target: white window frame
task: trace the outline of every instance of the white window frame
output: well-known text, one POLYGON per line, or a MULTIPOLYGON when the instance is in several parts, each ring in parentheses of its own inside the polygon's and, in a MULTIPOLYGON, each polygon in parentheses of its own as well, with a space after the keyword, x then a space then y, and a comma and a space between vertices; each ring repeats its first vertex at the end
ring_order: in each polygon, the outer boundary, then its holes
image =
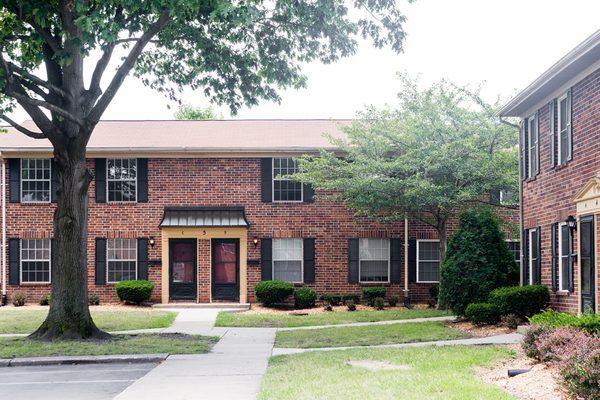
POLYGON ((20 240, 20 253, 19 255, 20 259, 19 264, 20 262, 20 284, 33 285, 43 285, 51 283, 52 259, 52 246, 51 239, 37 239, 25 238, 20 240), (45 261, 47 260, 31 259, 25 259, 23 256, 23 240, 48 240, 49 244, 49 257, 48 261, 49 269, 49 281, 28 281, 26 283, 23 279, 23 262, 30 262, 45 261))
MULTIPOLYGON (((439 283, 439 279, 438 281, 423 281, 419 279, 419 265, 421 260, 419 258, 419 251, 420 243, 423 242, 440 242, 439 239, 419 239, 421 240, 417 240, 416 255, 416 278, 417 283, 439 283)), ((437 260, 422 260, 425 262, 430 262, 435 261, 437 260)), ((440 270, 441 268, 441 259, 437 259, 438 263, 440 263, 440 270)))
POLYGON ((272 190, 272 202, 277 203, 304 203, 304 184, 300 182, 300 200, 275 200, 275 181, 290 181, 290 179, 284 178, 277 178, 275 172, 275 161, 276 159, 280 160, 284 159, 293 160, 293 157, 274 157, 271 162, 272 184, 271 182, 272 190))
POLYGON ((391 243, 389 238, 363 238, 366 239, 374 239, 383 240, 387 241, 388 245, 387 264, 387 280, 383 281, 367 281, 359 279, 362 277, 361 270, 362 261, 385 261, 383 260, 373 260, 371 259, 367 260, 363 260, 360 256, 361 253, 360 248, 360 238, 359 241, 359 261, 358 265, 359 283, 364 284, 374 284, 372 285, 390 283, 391 275, 390 277, 391 271, 391 243))
POLYGON ((531 178, 536 175, 536 167, 539 162, 540 164, 539 155, 539 137, 538 132, 537 113, 533 113, 527 120, 528 124, 528 152, 529 150, 528 159, 528 177, 531 178), (536 163, 534 164, 531 157, 532 151, 536 156, 536 163), (534 129, 532 131, 532 125, 534 129))
MULTIPOLYGON (((273 241, 285 239, 291 239, 300 240, 301 244, 301 256, 300 260, 301 268, 301 280, 299 281, 289 282, 295 284, 300 284, 304 283, 304 240, 301 238, 272 238, 273 241)), ((275 262, 278 261, 298 261, 296 260, 282 260, 276 259, 274 255, 273 254, 272 261, 272 276, 274 280, 275 276, 275 262)))
POLYGON ((571 124, 570 110, 566 109, 566 115, 563 116, 561 112, 561 101, 565 101, 568 107, 568 93, 566 92, 557 99, 557 109, 558 114, 557 125, 558 136, 557 134, 558 147, 557 152, 558 150, 557 164, 561 165, 566 162, 570 158, 571 154, 571 147, 569 146, 566 160, 562 160, 562 154, 561 137, 562 131, 560 130, 562 118, 566 118, 565 125, 565 135, 567 135, 567 141, 571 142, 573 138, 568 136, 569 128, 571 124))
POLYGON ((20 159, 19 171, 20 177, 20 199, 21 203, 30 204, 47 204, 51 203, 52 199, 52 163, 51 159, 28 158, 26 159, 20 159), (23 177, 23 160, 31 161, 30 160, 49 160, 49 179, 33 179, 29 178, 25 179, 23 177), (24 200, 23 193, 23 181, 32 182, 38 182, 40 181, 44 182, 48 182, 48 201, 28 201, 24 200))
POLYGON ((122 261, 129 262, 133 261, 135 264, 135 280, 138 280, 138 256, 137 239, 131 238, 108 238, 106 245, 106 282, 109 284, 116 284, 122 281, 110 281, 108 277, 109 277, 109 268, 110 262, 120 262, 122 261), (126 239, 134 241, 135 259, 109 259, 109 244, 111 240, 120 240, 122 239, 126 239))
MULTIPOLYGON (((528 250, 527 248, 528 254, 528 266, 527 266, 529 270, 528 284, 531 285, 533 284, 533 266, 534 268, 532 255, 533 253, 533 242, 532 238, 533 234, 538 229, 534 228, 528 230, 528 250)), ((540 256, 539 252, 538 254, 538 258, 540 256)))
MULTIPOLYGON (((563 268, 567 268, 567 266, 563 264, 563 257, 569 255, 562 254, 562 227, 566 226, 566 221, 558 224, 557 228, 558 232, 557 233, 558 243, 557 247, 558 259, 558 289, 559 292, 568 292, 570 288, 563 288, 563 268)), ((566 240, 569 240, 568 236, 566 240)))
POLYGON ((106 199, 107 203, 117 203, 115 204, 123 203, 127 204, 134 203, 138 203, 138 194, 139 190, 138 185, 138 176, 139 172, 138 165, 139 167, 138 158, 129 158, 110 158, 106 160, 106 199), (135 160, 136 169, 135 184, 135 200, 130 200, 110 201, 109 188, 110 187, 109 182, 123 182, 131 180, 113 179, 109 178, 109 161, 122 160, 135 160))

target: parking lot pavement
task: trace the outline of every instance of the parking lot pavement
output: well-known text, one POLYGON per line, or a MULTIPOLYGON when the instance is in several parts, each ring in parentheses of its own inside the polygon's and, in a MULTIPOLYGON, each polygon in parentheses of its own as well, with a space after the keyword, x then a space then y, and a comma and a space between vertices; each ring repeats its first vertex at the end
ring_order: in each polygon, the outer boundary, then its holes
POLYGON ((102 400, 111 399, 155 367, 156 363, 138 363, 133 364, 97 364, 21 367, 0 368, 0 395, 1 399, 22 400, 35 400, 39 399, 50 400, 58 399, 65 400, 74 399, 83 400, 102 400))

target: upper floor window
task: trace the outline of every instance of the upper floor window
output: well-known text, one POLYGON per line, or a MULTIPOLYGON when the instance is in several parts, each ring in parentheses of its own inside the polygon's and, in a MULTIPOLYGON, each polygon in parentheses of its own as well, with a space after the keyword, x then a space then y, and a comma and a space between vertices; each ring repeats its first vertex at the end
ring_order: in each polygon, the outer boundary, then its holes
POLYGON ((291 158, 273 158, 273 201, 278 202, 303 202, 303 187, 302 183, 295 181, 289 179, 289 176, 298 172, 298 165, 297 161, 291 158))
POLYGON ((390 270, 390 243, 389 239, 363 238, 359 240, 359 278, 360 282, 388 282, 390 270))
POLYGON ((571 114, 570 99, 568 93, 566 93, 558 99, 558 150, 557 154, 558 158, 558 165, 560 165, 571 159, 572 144, 571 125, 571 114))
POLYGON ((107 159, 107 182, 108 202, 133 202, 137 201, 137 159, 107 159))
POLYGON ((273 269, 273 279, 286 281, 296 283, 301 283, 303 280, 303 239, 297 238, 279 238, 277 239, 273 239, 272 245, 273 269))
POLYGON ((137 243, 136 239, 125 238, 125 239, 117 238, 119 239, 107 239, 107 282, 114 283, 126 280, 133 280, 137 279, 137 243))
POLYGON ((51 277, 51 243, 50 239, 23 239, 21 242, 21 283, 50 283, 51 277))
POLYGON ((51 159, 21 159, 21 202, 26 203, 48 203, 51 199, 51 159))
POLYGON ((440 279, 440 245, 439 240, 419 240, 417 243, 417 282, 422 283, 437 283, 440 279))
POLYGON ((527 177, 533 177, 538 174, 539 168, 539 136, 537 118, 536 113, 528 119, 528 133, 527 137, 528 143, 528 160, 529 158, 528 167, 528 173, 527 177))

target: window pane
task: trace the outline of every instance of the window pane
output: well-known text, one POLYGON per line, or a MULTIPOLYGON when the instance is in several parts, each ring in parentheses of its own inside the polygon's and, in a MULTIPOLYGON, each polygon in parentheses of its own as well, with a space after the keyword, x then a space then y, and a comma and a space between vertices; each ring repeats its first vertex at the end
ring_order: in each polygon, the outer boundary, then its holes
POLYGON ((360 262, 360 281, 367 282, 388 282, 388 268, 389 264, 387 260, 385 261, 372 261, 364 260, 360 262))
POLYGON ((108 201, 115 202, 136 202, 137 176, 137 159, 107 159, 107 179, 108 201))
POLYGON ((21 242, 21 266, 22 282, 27 283, 50 283, 50 250, 51 244, 50 239, 23 239, 21 242))
POLYGON ((440 249, 439 241, 418 241, 418 281, 423 282, 439 282, 440 249))
POLYGON ((294 282, 303 282, 302 272, 303 250, 303 239, 297 238, 285 238, 281 239, 273 239, 273 279, 294 282))
POLYGON ((360 281, 365 282, 386 282, 390 279, 388 275, 389 269, 389 239, 384 239, 363 238, 359 240, 359 257, 360 261, 359 265, 360 275, 360 281))
POLYGON ((290 180, 286 177, 298 172, 298 165, 296 161, 290 158, 273 158, 273 187, 274 201, 302 201, 302 183, 290 180))
POLYGON ((419 261, 419 275, 418 280, 422 282, 439 282, 439 262, 423 261, 419 261))
POLYGON ((136 239, 127 238, 123 239, 107 239, 107 256, 108 260, 107 273, 107 278, 108 282, 118 282, 124 280, 133 280, 137 279, 137 243, 136 239))
POLYGON ((50 202, 50 196, 51 164, 49 159, 23 159, 21 162, 21 202, 50 202))
POLYGON ((303 282, 302 273, 302 261, 274 261, 274 274, 273 276, 275 280, 280 280, 292 282, 303 282))

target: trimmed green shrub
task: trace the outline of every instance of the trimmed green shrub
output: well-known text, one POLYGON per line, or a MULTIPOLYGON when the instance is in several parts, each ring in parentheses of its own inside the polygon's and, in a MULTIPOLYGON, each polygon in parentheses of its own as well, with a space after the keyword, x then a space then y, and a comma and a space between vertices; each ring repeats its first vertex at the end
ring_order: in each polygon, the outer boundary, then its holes
POLYGON ((268 306, 285 301, 294 291, 293 283, 276 280, 272 280, 270 281, 264 281, 258 282, 255 286, 255 295, 258 301, 264 305, 268 306))
POLYGON ((494 304, 486 303, 473 303, 468 305, 465 311, 465 315, 469 321, 476 325, 490 325, 498 323, 500 320, 500 314, 498 308, 494 304))
POLYGON ((546 307, 550 300, 549 292, 547 287, 542 285, 531 285, 527 286, 520 286, 504 287, 493 290, 489 296, 489 302, 495 304, 500 311, 501 315, 514 314, 522 318, 530 317, 538 313, 546 307))
POLYGON ((294 296, 295 304, 295 308, 300 309, 306 308, 310 308, 314 307, 316 302, 317 296, 315 291, 309 288, 305 287, 301 287, 295 291, 294 296))
POLYGON ((399 296, 391 296, 388 300, 388 304, 392 307, 396 307, 399 302, 399 296))
POLYGON ((319 297, 321 301, 332 306, 338 306, 342 301, 342 296, 337 294, 323 294, 319 297))
POLYGON ((356 311, 356 305, 353 300, 349 299, 351 300, 347 300, 345 304, 346 304, 347 310, 351 312, 354 311, 356 311))
POLYGON ((116 283, 115 287, 118 297, 122 302, 140 304, 145 301, 149 300, 154 287, 154 286, 150 281, 144 280, 127 280, 116 283))
POLYGON ((46 294, 40 298, 39 304, 43 306, 47 306, 51 304, 51 294, 46 294))
POLYGON ((464 315, 467 306, 472 303, 477 303, 486 301, 492 289, 517 283, 509 281, 513 271, 518 268, 507 246, 496 215, 490 209, 477 209, 463 212, 460 217, 458 226, 450 238, 445 256, 441 266, 441 278, 439 290, 439 303, 442 308, 450 308, 455 314, 460 316, 464 315))
POLYGON ((386 288, 384 287, 367 287, 362 289, 362 297, 366 302, 368 305, 373 306, 374 304, 374 299, 380 297, 385 299, 386 295, 386 288))
POLYGON ((385 306, 385 299, 382 297, 377 297, 372 300, 372 305, 375 309, 379 310, 383 310, 385 306))
POLYGON ((12 302, 13 306, 17 307, 24 306, 26 303, 26 297, 24 293, 20 292, 15 292, 12 296, 12 302))
POLYGON ((533 316, 528 319, 532 325, 542 325, 550 327, 571 327, 580 329, 590 334, 600 336, 600 315, 596 314, 590 314, 576 315, 558 312, 552 310, 548 310, 533 316))
POLYGON ((93 294, 89 296, 89 305, 99 305, 100 303, 100 299, 98 295, 94 294, 93 294))
POLYGON ((359 304, 360 302, 361 297, 360 294, 345 294, 341 295, 341 297, 342 302, 345 304, 350 300, 354 302, 354 304, 359 304))

